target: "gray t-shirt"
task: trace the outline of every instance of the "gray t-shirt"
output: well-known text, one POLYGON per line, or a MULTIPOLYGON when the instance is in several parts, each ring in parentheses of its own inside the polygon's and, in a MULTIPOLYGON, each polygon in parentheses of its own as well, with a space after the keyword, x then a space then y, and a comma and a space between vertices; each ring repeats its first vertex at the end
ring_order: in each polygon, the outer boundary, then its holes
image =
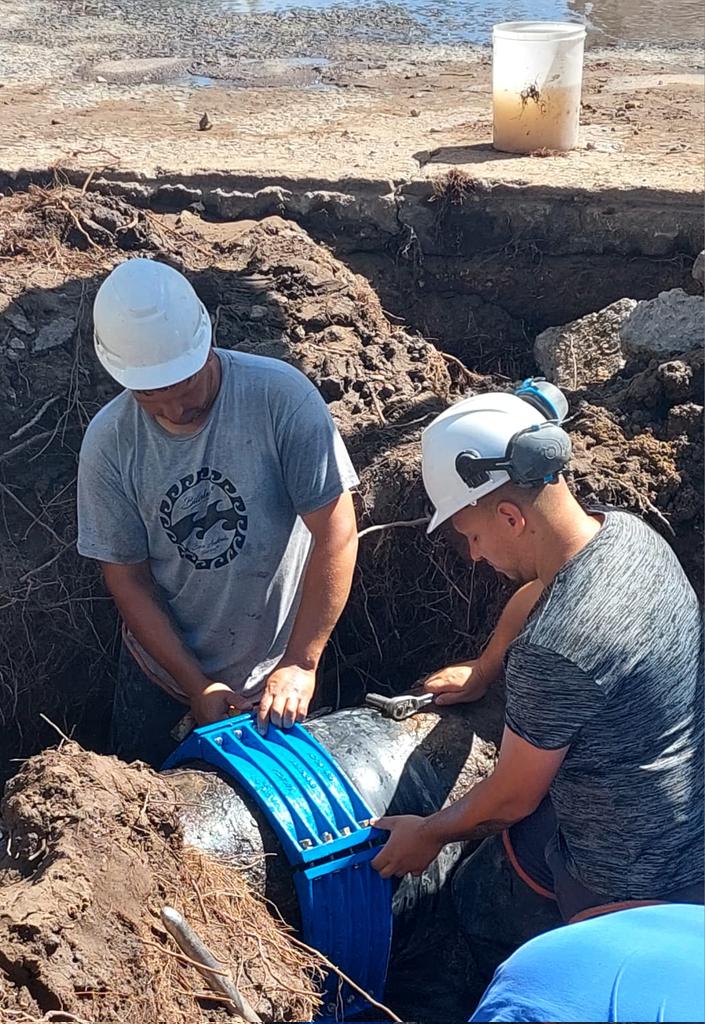
MULTIPOLYGON (((149 560, 151 571, 178 631, 209 677, 227 682, 238 692, 257 697, 267 676, 285 652, 298 607, 312 538, 301 517, 321 508, 358 482, 343 442, 318 391, 302 373, 282 361, 218 349, 222 370, 221 388, 205 425, 193 435, 172 435, 142 410, 130 392, 123 392, 98 413, 88 427, 81 450, 78 479, 78 551, 88 558, 128 565, 149 560)), ((177 685, 128 634, 126 642, 146 671, 175 696, 181 696, 177 685)))
POLYGON ((638 518, 625 512, 605 511, 602 528, 592 541, 557 573, 507 654, 507 723, 510 729, 536 747, 548 750, 571 746, 550 790, 559 823, 559 839, 569 872, 591 889, 613 900, 655 898, 703 880, 703 672, 701 618, 698 600, 670 546, 638 518))

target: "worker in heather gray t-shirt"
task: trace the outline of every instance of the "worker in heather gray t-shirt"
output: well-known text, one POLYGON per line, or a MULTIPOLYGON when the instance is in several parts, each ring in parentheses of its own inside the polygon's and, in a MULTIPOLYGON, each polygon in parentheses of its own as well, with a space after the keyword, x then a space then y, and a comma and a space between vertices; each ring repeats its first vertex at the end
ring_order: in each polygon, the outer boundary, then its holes
POLYGON ((286 725, 305 717, 313 691, 317 661, 348 595, 356 551, 355 519, 349 489, 358 482, 343 443, 317 390, 297 369, 277 360, 210 348, 210 321, 190 285, 177 272, 154 261, 133 260, 119 266, 102 286, 95 303, 96 351, 109 372, 129 388, 107 405, 90 423, 81 449, 78 485, 79 552, 102 563, 106 582, 122 614, 126 649, 116 701, 118 752, 158 762, 169 749, 168 731, 190 706, 199 724, 220 720, 232 708, 244 708, 260 701, 260 721, 286 725))
POLYGON ((552 925, 642 901, 703 902, 704 885, 703 840, 703 670, 700 608, 696 596, 669 544, 637 517, 617 510, 582 509, 561 476, 570 458, 570 440, 560 424, 568 406, 559 390, 544 382, 527 381, 513 394, 475 395, 450 407, 425 430, 422 443, 424 483, 436 509, 430 529, 447 519, 467 542, 469 554, 522 585, 506 605, 490 643, 477 659, 441 669, 424 683, 440 704, 481 699, 506 662, 506 718, 498 762, 493 772, 451 805, 426 818, 391 817, 378 822, 391 836, 372 864, 386 876, 423 871, 447 842, 488 838, 453 875, 454 902, 478 963, 489 946, 520 942, 552 925))
POLYGON ((561 568, 538 602, 520 635, 509 647, 506 664, 506 726, 533 746, 548 750, 569 747, 549 794, 558 822, 557 851, 569 872, 591 889, 614 900, 662 898, 703 880, 702 804, 703 798, 703 677, 700 610, 696 596, 669 544, 634 515, 617 511, 603 511, 601 528, 592 540, 561 568))

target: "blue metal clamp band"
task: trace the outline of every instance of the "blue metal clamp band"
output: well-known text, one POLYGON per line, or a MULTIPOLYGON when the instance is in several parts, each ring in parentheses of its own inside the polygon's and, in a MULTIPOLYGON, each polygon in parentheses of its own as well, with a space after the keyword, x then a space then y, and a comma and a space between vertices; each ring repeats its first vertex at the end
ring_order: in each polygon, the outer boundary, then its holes
MULTIPOLYGON (((386 834, 370 826, 373 813, 327 751, 302 725, 283 730, 270 726, 265 736, 259 734, 253 714, 246 714, 193 731, 162 766, 169 770, 187 761, 202 760, 218 768, 236 781, 256 801, 278 838, 294 871, 294 882, 301 912, 303 938, 366 991, 379 1000, 383 994, 391 942, 391 881, 382 879, 370 864, 386 834)), ((329 975, 324 994, 327 1014, 342 1017, 354 1013, 366 1005, 347 985, 341 989, 335 975, 329 975)))

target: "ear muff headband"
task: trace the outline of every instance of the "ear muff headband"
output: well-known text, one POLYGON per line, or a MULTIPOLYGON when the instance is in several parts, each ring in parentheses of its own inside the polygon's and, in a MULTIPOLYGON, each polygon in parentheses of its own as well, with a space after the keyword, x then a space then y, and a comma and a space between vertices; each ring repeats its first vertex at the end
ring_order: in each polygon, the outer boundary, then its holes
POLYGON ((556 421, 549 421, 520 430, 510 439, 504 457, 483 458, 476 452, 471 450, 463 451, 456 456, 455 468, 464 483, 471 489, 475 489, 490 481, 489 472, 505 471, 513 483, 528 487, 553 482, 569 463, 571 455, 571 445, 569 436, 556 421))

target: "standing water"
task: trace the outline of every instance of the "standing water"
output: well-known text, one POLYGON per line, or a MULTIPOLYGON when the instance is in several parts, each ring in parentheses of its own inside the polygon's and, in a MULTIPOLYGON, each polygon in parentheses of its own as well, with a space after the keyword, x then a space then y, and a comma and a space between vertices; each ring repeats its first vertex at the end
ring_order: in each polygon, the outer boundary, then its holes
MULTIPOLYGON (((630 45, 681 44, 702 47, 704 28, 702 0, 671 0, 665 5, 662 0, 535 0, 443 0, 401 0, 395 5, 422 24, 431 41, 486 43, 490 41, 493 25, 501 22, 528 20, 576 20, 584 23, 588 30, 588 42, 597 45, 625 44, 630 45)), ((374 6, 373 0, 328 0, 198 0, 198 6, 204 10, 256 14, 300 8, 322 10, 333 7, 374 6)), ((194 4, 196 0, 175 0, 174 6, 194 4)))

